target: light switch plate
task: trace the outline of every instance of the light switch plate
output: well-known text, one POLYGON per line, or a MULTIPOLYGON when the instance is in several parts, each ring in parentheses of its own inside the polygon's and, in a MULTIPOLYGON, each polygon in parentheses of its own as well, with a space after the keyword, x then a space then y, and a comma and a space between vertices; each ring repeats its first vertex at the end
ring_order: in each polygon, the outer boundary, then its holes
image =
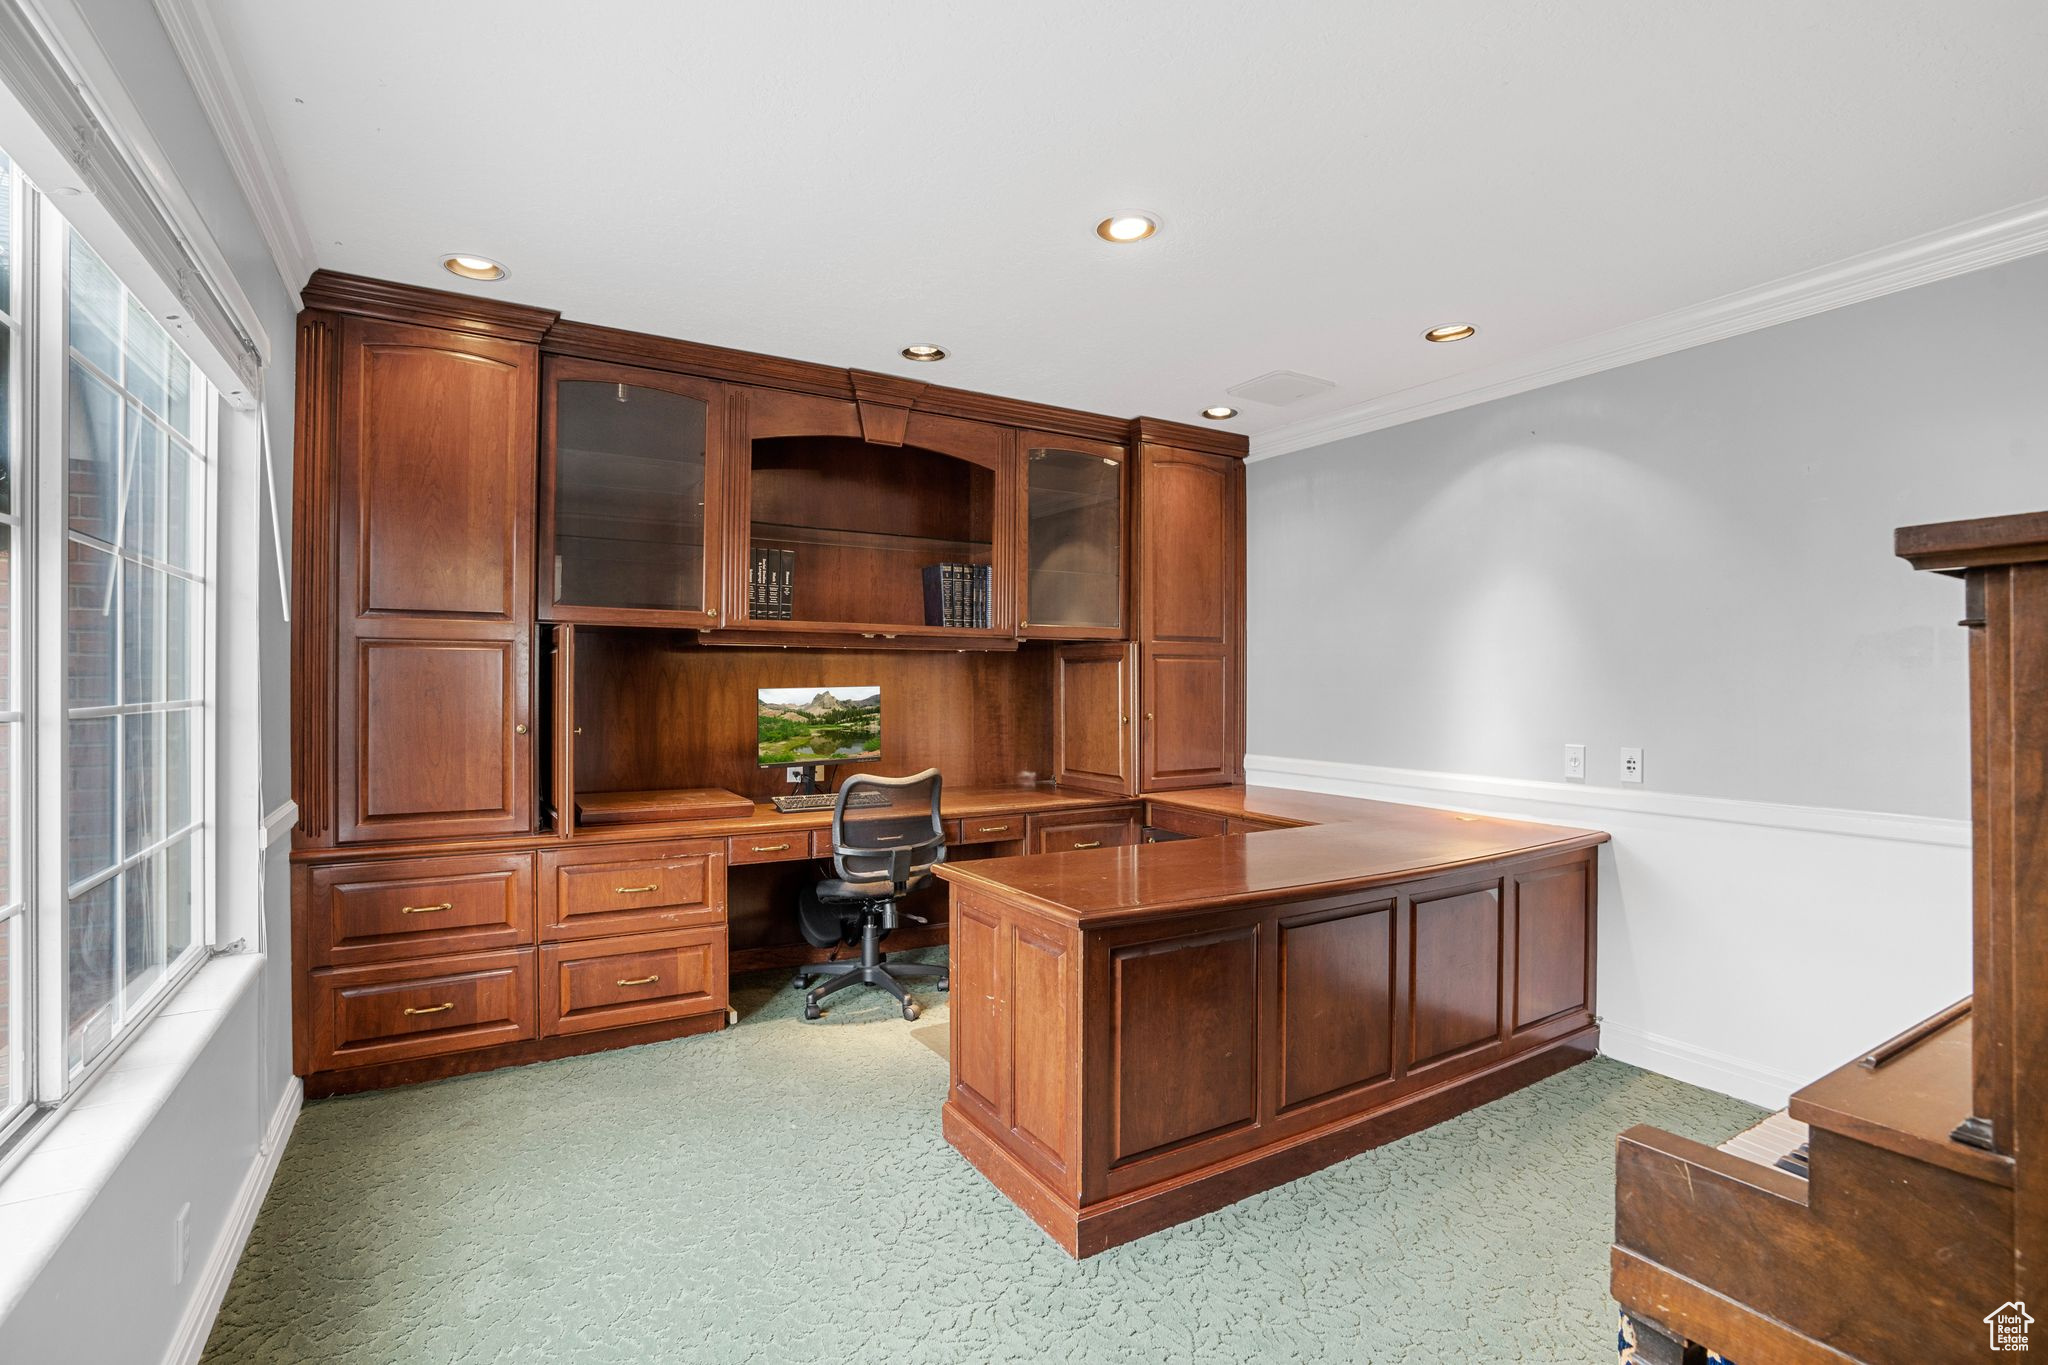
POLYGON ((1586 774, 1586 746, 1582 744, 1566 744, 1565 749, 1565 759, 1564 772, 1567 780, 1584 781, 1586 774))

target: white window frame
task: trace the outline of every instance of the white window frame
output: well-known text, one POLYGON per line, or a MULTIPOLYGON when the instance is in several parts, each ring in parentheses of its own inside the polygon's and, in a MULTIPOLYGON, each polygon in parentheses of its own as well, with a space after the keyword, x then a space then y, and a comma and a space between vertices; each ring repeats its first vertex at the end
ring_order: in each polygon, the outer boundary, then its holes
MULTIPOLYGON (((68 1063, 69 1011, 65 929, 69 900, 65 745, 70 708, 66 702, 66 574, 69 344, 68 223, 58 202, 43 195, 16 164, 15 294, 18 304, 13 395, 17 612, 14 624, 22 734, 14 850, 23 892, 21 948, 28 964, 21 1015, 27 1036, 10 1035, 10 1054, 20 1057, 26 1106, 0 1117, 0 1173, 40 1121, 65 1108, 115 1062, 135 1036, 212 956, 218 941, 219 741, 222 399, 209 377, 193 366, 194 444, 203 453, 190 494, 197 506, 193 531, 202 538, 191 605, 203 618, 189 663, 197 694, 187 758, 198 774, 190 824, 163 832, 145 850, 123 849, 111 872, 97 872, 78 886, 104 881, 188 832, 195 832, 192 943, 138 998, 129 1001, 120 944, 126 907, 116 901, 116 1023, 109 1040, 74 1072, 68 1063)), ((125 406, 135 402, 126 386, 86 363, 125 406)), ((113 716, 166 706, 91 708, 113 716)), ((113 819, 126 820, 118 784, 113 819)), ((126 766, 116 757, 117 785, 126 766)))

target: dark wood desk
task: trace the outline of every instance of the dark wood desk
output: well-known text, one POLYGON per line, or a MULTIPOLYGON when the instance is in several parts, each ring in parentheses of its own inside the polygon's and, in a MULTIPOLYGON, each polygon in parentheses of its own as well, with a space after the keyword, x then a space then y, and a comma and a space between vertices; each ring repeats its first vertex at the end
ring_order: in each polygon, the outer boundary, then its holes
POLYGON ((950 864, 939 872, 952 886, 951 1079, 943 1120, 947 1139, 1071 1254, 1084 1257, 1285 1182, 1488 1101, 1591 1056, 1597 1044, 1594 981, 1597 847, 1606 834, 1385 803, 1234 787, 1147 796, 1151 824, 1216 837, 950 864))

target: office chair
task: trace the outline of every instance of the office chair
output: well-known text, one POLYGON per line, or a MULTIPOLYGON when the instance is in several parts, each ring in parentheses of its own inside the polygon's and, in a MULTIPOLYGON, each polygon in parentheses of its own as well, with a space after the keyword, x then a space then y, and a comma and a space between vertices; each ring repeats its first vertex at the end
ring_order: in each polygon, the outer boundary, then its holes
POLYGON ((898 899, 931 882, 933 866, 945 860, 946 848, 940 814, 941 776, 936 768, 896 779, 860 774, 847 777, 839 790, 832 821, 833 859, 836 875, 806 889, 799 902, 800 929, 808 942, 821 949, 859 943, 860 965, 811 987, 812 968, 799 969, 794 988, 806 990, 805 1018, 820 1019, 822 999, 852 985, 875 985, 901 1001, 904 1019, 916 1020, 920 1010, 899 978, 937 977, 936 988, 945 992, 949 985, 944 966, 888 962, 879 949, 880 940, 904 917, 923 924, 927 920, 898 909, 898 899), (884 803, 850 806, 849 799, 855 792, 880 794, 884 803))

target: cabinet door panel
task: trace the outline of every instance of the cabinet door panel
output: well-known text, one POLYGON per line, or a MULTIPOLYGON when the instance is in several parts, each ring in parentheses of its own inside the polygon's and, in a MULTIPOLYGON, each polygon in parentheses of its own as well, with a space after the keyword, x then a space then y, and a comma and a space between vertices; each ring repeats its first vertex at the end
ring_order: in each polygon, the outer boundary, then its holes
POLYGON ((528 618, 536 389, 534 351, 528 347, 423 328, 352 319, 345 324, 339 452, 343 524, 341 581, 356 616, 425 616, 522 623, 528 618))
POLYGON ((1242 478, 1241 462, 1229 458, 1147 445, 1142 472, 1143 540, 1143 630, 1145 640, 1224 644, 1233 641, 1236 608, 1241 588, 1241 523, 1238 494, 1242 478))
POLYGON ((533 581, 532 544, 538 355, 537 347, 443 329, 350 318, 343 323, 336 432, 337 562, 336 837, 339 842, 528 832, 533 828, 532 741, 527 733, 533 581))
POLYGON ((370 639, 358 642, 356 663, 343 696, 344 734, 353 744, 342 771, 343 839, 521 832, 530 825, 529 744, 515 730, 525 709, 525 664, 520 646, 504 640, 370 639))
POLYGON ((1058 785, 1125 795, 1137 792, 1137 772, 1133 718, 1134 649, 1129 645, 1109 644, 1064 646, 1055 653, 1055 695, 1056 701, 1054 782, 1058 785))
POLYGON ((1409 1067, 1410 1074, 1496 1042, 1500 1033, 1502 896, 1495 886, 1415 900, 1410 906, 1411 980, 1409 1067))
POLYGON ((725 487, 725 405, 723 388, 710 381, 558 356, 547 363, 543 425, 544 447, 539 524, 541 614, 549 619, 704 627, 718 624, 725 487))
POLYGON ((1147 790, 1229 783, 1233 780, 1237 758, 1233 711, 1233 655, 1228 649, 1175 646, 1145 647, 1143 690, 1144 705, 1143 786, 1147 790))
POLYGON ((1116 638, 1124 635, 1124 594, 1126 463, 1124 447, 1036 433, 1024 434, 1023 596, 1020 631, 1033 638, 1116 638))

